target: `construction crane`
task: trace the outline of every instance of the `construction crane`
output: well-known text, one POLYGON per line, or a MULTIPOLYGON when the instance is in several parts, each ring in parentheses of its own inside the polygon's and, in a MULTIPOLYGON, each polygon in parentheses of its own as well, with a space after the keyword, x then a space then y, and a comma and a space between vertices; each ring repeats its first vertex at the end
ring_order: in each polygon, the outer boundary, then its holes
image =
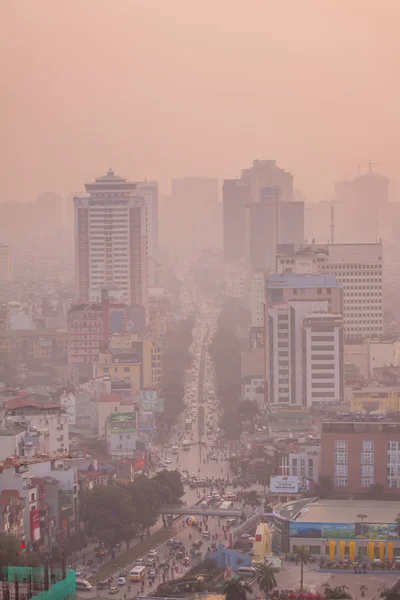
POLYGON ((21 467, 39 463, 48 462, 55 460, 66 459, 72 459, 71 455, 66 451, 61 452, 55 452, 47 454, 42 454, 38 453, 31 456, 14 456, 8 457, 2 461, 0 461, 0 472, 4 469, 21 467))
POLYGON ((371 173, 373 172, 372 169, 373 166, 378 166, 382 164, 378 162, 374 162, 370 160, 366 163, 364 164, 368 165, 368 167, 369 171, 367 172, 371 173))

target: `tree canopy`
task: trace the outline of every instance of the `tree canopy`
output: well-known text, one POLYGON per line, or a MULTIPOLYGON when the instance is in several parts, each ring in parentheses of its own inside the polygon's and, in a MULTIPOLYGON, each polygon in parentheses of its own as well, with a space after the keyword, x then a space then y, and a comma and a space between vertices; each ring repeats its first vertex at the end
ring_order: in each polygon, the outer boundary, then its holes
POLYGON ((264 593, 267 598, 271 591, 277 586, 277 582, 275 576, 277 570, 272 564, 268 563, 260 563, 254 565, 255 573, 255 577, 256 581, 260 588, 264 593))
POLYGON ((39 566, 39 556, 34 552, 26 552, 22 551, 18 540, 13 536, 2 533, 0 533, 0 567, 9 565, 20 566, 33 566, 31 567, 39 566))

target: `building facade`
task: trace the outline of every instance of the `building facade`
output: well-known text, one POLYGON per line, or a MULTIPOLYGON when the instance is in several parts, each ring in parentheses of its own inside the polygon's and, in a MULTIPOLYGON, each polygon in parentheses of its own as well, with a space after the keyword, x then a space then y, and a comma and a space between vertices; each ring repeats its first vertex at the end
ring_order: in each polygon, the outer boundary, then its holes
MULTIPOLYGON (((99 178, 93 183, 85 185, 89 197, 75 197, 75 259, 77 296, 79 300, 89 300, 90 290, 120 289, 124 302, 130 305, 136 303, 147 306, 148 269, 148 233, 146 200, 142 196, 137 184, 115 175, 110 169, 107 175, 99 178)), ((144 189, 143 194, 148 193, 144 189)))
POLYGON ((400 483, 400 422, 388 419, 376 421, 372 419, 357 420, 350 417, 348 420, 340 420, 323 423, 321 435, 321 474, 332 478, 334 492, 345 494, 367 494, 373 485, 378 484, 382 486, 382 494, 395 495, 399 493, 400 483))
POLYGON ((302 322, 303 332, 303 403, 309 406, 319 402, 341 402, 344 397, 344 365, 343 342, 343 323, 341 315, 317 312, 307 315, 302 322))

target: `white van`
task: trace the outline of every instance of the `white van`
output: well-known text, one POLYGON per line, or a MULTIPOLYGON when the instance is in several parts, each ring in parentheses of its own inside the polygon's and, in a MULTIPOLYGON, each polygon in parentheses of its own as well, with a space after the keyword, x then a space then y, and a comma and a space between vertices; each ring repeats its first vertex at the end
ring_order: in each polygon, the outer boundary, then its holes
POLYGON ((254 578, 255 574, 255 570, 253 567, 247 566, 240 566, 237 570, 236 574, 241 576, 244 578, 254 578))
POLYGON ((86 580, 77 579, 76 582, 76 589, 82 591, 91 591, 92 589, 92 585, 86 580))

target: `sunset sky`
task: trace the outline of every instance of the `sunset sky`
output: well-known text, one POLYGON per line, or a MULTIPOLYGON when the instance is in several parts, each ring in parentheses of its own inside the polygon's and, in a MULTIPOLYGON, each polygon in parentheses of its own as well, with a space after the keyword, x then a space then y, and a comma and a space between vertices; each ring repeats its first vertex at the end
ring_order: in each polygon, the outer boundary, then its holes
POLYGON ((400 0, 24 0, 0 0, 1 121, 1 163, 0 202, 33 200, 38 192, 52 190, 64 195, 83 188, 83 183, 104 173, 111 162, 116 172, 132 179, 159 179, 161 191, 168 194, 171 178, 192 175, 234 178, 255 159, 276 159, 280 166, 294 173, 295 183, 310 201, 331 199, 335 179, 356 174, 358 164, 371 159, 383 164, 375 169, 391 177, 391 200, 400 200, 400 77, 400 0))

